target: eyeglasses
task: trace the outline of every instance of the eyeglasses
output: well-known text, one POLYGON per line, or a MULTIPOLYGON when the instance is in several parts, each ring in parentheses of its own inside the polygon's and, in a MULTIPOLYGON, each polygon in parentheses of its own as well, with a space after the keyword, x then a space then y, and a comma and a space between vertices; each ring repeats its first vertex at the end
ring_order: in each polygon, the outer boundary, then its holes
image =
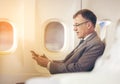
POLYGON ((90 21, 86 21, 78 24, 72 25, 75 27, 77 27, 86 23, 90 21))

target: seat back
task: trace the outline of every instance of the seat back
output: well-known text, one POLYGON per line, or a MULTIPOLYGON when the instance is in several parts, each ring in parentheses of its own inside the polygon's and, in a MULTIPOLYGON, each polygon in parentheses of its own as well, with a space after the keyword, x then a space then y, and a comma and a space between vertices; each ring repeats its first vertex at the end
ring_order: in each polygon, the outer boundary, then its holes
POLYGON ((101 29, 96 29, 100 31, 97 31, 101 39, 105 44, 105 49, 103 55, 99 58, 97 60, 94 68, 93 71, 98 71, 103 69, 101 68, 108 59, 109 61, 110 56, 110 52, 113 45, 115 41, 115 35, 116 27, 115 29, 116 25, 115 27, 116 24, 113 23, 108 26, 104 26, 102 29, 99 27, 100 26, 96 27, 101 29))

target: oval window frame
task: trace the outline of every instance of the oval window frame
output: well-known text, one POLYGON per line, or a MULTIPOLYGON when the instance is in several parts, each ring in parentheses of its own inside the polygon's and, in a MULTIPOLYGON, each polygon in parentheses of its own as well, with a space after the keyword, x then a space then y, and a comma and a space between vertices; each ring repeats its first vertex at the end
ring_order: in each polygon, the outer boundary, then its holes
POLYGON ((67 38, 66 30, 67 32, 66 26, 63 21, 60 20, 55 18, 52 18, 47 20, 43 23, 42 28, 42 33, 41 31, 42 35, 41 34, 42 38, 42 49, 45 49, 43 51, 51 53, 56 53, 63 52, 64 51, 66 47, 66 41, 67 43, 66 39, 67 41, 66 37, 67 38), (63 47, 59 50, 52 51, 46 48, 45 39, 45 33, 46 27, 47 27, 49 23, 51 23, 52 22, 58 22, 59 23, 63 26, 64 30, 64 38, 63 47))
POLYGON ((17 47, 17 38, 15 37, 17 37, 16 33, 15 26, 12 21, 11 21, 8 19, 4 18, 0 18, 0 22, 6 22, 10 24, 12 26, 13 30, 13 44, 11 48, 7 50, 0 51, 0 55, 4 55, 9 54, 13 52, 14 52, 17 47))

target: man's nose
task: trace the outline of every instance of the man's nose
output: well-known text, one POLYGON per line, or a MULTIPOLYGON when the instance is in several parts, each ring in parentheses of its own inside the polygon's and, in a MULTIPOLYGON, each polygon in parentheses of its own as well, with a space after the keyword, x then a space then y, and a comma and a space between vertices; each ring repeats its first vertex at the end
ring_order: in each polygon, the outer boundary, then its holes
POLYGON ((77 31, 77 27, 74 26, 73 30, 76 31, 77 31))

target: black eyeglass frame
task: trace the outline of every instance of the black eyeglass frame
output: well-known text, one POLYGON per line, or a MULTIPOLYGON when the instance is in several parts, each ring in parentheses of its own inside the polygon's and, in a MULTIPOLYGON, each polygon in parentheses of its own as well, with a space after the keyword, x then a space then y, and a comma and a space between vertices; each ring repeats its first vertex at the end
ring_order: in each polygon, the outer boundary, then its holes
POLYGON ((78 24, 72 25, 75 27, 77 27, 86 23, 90 21, 85 21, 83 22, 78 24))

